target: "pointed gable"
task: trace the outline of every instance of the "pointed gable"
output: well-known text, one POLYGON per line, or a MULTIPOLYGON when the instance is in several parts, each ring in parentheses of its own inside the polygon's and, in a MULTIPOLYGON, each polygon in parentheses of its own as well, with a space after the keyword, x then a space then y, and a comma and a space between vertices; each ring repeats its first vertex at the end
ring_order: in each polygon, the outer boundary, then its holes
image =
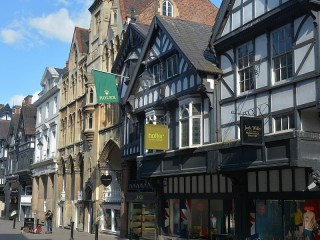
POLYGON ((174 18, 156 16, 153 21, 147 37, 143 47, 141 55, 138 61, 137 66, 133 75, 132 80, 129 85, 124 100, 126 100, 130 95, 138 90, 140 84, 137 80, 138 76, 144 68, 143 62, 148 62, 154 59, 158 59, 159 61, 163 61, 162 57, 167 55, 167 53, 178 52, 181 59, 179 59, 178 75, 188 69, 192 68, 198 71, 213 75, 221 72, 219 68, 216 67, 214 55, 208 50, 208 43, 211 33, 211 26, 201 24, 174 18))
POLYGON ((25 135, 33 135, 35 131, 36 121, 36 113, 37 109, 35 106, 31 105, 24 105, 21 110, 19 127, 23 127, 23 132, 24 130, 25 135))

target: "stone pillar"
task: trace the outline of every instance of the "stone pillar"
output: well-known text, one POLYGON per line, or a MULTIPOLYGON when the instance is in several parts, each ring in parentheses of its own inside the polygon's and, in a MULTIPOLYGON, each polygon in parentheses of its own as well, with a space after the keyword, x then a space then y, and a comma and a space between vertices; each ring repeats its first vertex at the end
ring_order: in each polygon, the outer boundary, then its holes
POLYGON ((47 200, 46 198, 47 204, 47 210, 49 210, 53 211, 54 207, 54 194, 53 196, 54 190, 54 184, 53 180, 54 182, 53 176, 52 174, 48 174, 47 177, 47 200))
POLYGON ((66 179, 65 186, 66 202, 68 199, 68 202, 71 198, 71 188, 74 186, 71 186, 71 169, 66 169, 66 179))
POLYGON ((80 172, 80 168, 78 167, 77 166, 74 170, 75 178, 74 195, 75 193, 74 200, 76 200, 77 202, 78 198, 78 193, 80 192, 81 188, 80 184, 81 184, 80 172))
POLYGON ((39 221, 44 221, 44 191, 46 186, 44 186, 45 181, 44 177, 47 177, 42 175, 39 178, 39 183, 38 200, 38 205, 37 218, 41 220, 39 221))
POLYGON ((128 234, 128 218, 127 203, 125 199, 125 196, 128 190, 129 181, 130 177, 130 163, 126 162, 123 162, 122 165, 122 187, 121 185, 122 193, 121 191, 122 196, 120 213, 121 217, 120 236, 123 238, 127 236, 128 234))
POLYGON ((33 177, 32 180, 33 185, 32 186, 32 214, 36 214, 34 215, 37 216, 38 210, 38 206, 39 190, 39 177, 33 177))

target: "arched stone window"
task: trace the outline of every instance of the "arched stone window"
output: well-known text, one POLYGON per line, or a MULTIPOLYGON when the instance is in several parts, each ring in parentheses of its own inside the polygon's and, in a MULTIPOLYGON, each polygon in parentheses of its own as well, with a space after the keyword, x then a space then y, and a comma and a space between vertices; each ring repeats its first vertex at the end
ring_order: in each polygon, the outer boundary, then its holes
POLYGON ((162 2, 162 15, 164 16, 168 16, 172 17, 173 15, 173 5, 170 1, 166 0, 162 2))

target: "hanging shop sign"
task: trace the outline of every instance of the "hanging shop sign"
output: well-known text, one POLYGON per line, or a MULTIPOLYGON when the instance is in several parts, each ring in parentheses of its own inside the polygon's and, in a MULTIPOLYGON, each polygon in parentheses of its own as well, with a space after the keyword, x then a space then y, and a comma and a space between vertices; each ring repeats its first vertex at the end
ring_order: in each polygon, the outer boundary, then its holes
POLYGON ((145 127, 145 149, 164 150, 168 150, 168 126, 166 125, 162 125, 146 124, 145 127))
POLYGON ((105 175, 103 174, 100 179, 103 185, 107 187, 108 186, 111 184, 112 180, 112 176, 110 175, 105 175))
POLYGON ((241 116, 240 119, 241 144, 246 145, 252 145, 259 146, 263 145, 264 130, 263 119, 264 118, 258 117, 245 117, 241 116))

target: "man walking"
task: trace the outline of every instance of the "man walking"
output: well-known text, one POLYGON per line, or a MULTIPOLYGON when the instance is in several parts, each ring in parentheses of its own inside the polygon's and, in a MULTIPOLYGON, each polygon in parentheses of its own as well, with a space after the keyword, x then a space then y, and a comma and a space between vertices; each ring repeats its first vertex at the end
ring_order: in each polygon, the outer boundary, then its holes
POLYGON ((49 210, 47 211, 45 217, 46 215, 47 227, 47 232, 45 233, 52 233, 52 222, 53 212, 52 214, 51 210, 49 210))

